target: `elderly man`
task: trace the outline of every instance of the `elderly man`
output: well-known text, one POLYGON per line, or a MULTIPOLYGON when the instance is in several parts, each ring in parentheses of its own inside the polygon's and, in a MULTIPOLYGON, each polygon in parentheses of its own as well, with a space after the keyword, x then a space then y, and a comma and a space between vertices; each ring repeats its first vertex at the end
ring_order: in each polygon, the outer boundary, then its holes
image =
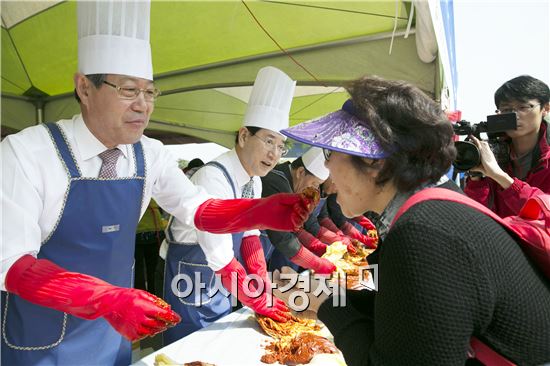
POLYGON ((159 94, 153 83, 149 39, 149 2, 128 2, 122 7, 107 1, 96 2, 78 2, 79 20, 79 72, 74 76, 75 90, 82 114, 56 123, 31 127, 7 138, 1 143, 3 172, 1 194, 3 214, 1 275, 2 297, 2 365, 77 364, 126 365, 130 364, 131 346, 130 341, 158 333, 181 320, 164 301, 144 291, 132 289, 135 230, 138 222, 152 196, 163 209, 192 226, 214 232, 238 232, 257 227, 284 227, 290 231, 307 217, 308 200, 294 196, 280 196, 271 202, 259 200, 214 200, 189 181, 160 143, 142 135, 153 109, 155 99, 159 94))

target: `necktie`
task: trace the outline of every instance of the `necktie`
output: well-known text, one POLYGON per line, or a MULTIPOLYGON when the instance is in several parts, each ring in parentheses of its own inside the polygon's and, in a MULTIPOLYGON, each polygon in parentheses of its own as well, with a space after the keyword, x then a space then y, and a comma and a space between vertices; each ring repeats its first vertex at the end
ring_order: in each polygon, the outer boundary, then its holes
POLYGON ((99 178, 117 178, 116 165, 121 152, 118 148, 113 148, 115 149, 110 149, 105 151, 99 155, 103 162, 99 174, 99 178))
POLYGON ((249 182, 248 182, 243 186, 241 198, 254 198, 254 190, 253 186, 254 182, 252 178, 251 178, 249 182))

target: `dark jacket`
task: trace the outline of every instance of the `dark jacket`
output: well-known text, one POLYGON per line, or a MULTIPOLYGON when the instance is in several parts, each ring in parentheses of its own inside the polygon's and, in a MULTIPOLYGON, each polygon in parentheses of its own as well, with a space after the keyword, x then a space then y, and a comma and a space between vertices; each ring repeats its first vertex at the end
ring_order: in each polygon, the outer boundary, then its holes
POLYGON ((550 283, 504 228, 490 218, 470 207, 454 202, 432 200, 415 205, 402 216, 389 231, 382 245, 379 260, 378 292, 350 292, 346 307, 332 307, 332 300, 324 301, 317 315, 334 335, 335 343, 344 355, 347 365, 465 365, 470 337, 475 336, 515 363, 523 365, 539 365, 550 361, 550 283))
MULTIPOLYGON (((261 178, 262 182, 262 197, 267 197, 277 193, 293 193, 293 183, 290 171, 290 163, 286 162, 278 165, 270 172, 265 176, 261 178)), ((270 230, 266 230, 268 236, 273 246, 283 253, 288 258, 294 257, 298 252, 301 246, 295 234, 291 232, 283 232, 270 230)))

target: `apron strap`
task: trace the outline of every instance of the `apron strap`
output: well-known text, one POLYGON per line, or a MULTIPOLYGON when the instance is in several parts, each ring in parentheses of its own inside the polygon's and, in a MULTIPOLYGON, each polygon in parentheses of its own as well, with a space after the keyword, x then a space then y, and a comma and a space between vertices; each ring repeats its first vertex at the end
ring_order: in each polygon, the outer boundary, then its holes
POLYGON ((141 141, 139 141, 134 144, 133 143, 133 148, 136 165, 136 173, 137 177, 141 177, 145 178, 145 165, 143 147, 141 143, 141 141))
MULTIPOLYGON (((232 189, 235 199, 238 198, 236 193, 236 189, 234 184, 225 166, 217 161, 210 161, 202 166, 194 172, 194 174, 199 170, 206 166, 213 166, 221 170, 223 174, 226 178, 230 185, 232 189)), ((167 226, 167 230, 165 230, 169 242, 175 243, 175 240, 171 229, 174 218, 172 215, 167 226)))
POLYGON ((69 173, 71 178, 77 178, 81 176, 81 174, 79 170, 71 150, 59 126, 55 123, 48 123, 43 125, 48 129, 53 140, 55 146, 64 164, 69 173))

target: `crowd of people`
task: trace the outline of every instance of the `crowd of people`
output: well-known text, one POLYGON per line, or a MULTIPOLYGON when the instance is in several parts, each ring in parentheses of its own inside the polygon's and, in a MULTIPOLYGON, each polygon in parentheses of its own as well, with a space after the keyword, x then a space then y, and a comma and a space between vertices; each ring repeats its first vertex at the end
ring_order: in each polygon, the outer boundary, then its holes
POLYGON ((2 308, 2 365, 55 364, 129 365, 132 341, 162 333, 165 346, 209 325, 243 305, 280 323, 292 317, 285 295, 273 296, 270 272, 309 271, 329 277, 337 267, 323 256, 330 244, 341 241, 352 254, 358 244, 375 250, 366 260, 379 266, 377 291, 346 290, 347 306, 334 306, 330 298, 312 301, 309 310, 329 328, 348 365, 456 365, 476 362, 469 352, 471 339, 478 339, 500 357, 516 364, 537 365, 550 362, 550 281, 519 244, 520 240, 491 218, 463 203, 432 199, 414 205, 401 215, 400 209, 417 193, 436 186, 469 196, 501 216, 517 215, 528 199, 550 193, 550 91, 547 84, 526 74, 507 81, 495 91, 496 113, 516 113, 518 129, 506 131, 505 143, 509 151, 507 163, 497 162, 488 142, 471 137, 482 158, 462 188, 446 177, 456 154, 452 127, 440 105, 410 83, 364 75, 346 86, 349 98, 338 111, 289 128, 289 114, 296 81, 274 66, 259 69, 233 149, 208 162, 194 159, 183 172, 160 142, 143 135, 159 93, 153 81, 148 31, 127 35, 99 21, 94 6, 107 6, 105 15, 120 11, 129 24, 148 27, 148 6, 134 10, 108 8, 108 3, 79 2, 79 71, 74 76, 75 96, 82 112, 70 119, 27 128, 2 140, 2 208, 11 215, 3 215, 1 272, 2 308), (287 137, 312 146, 291 162, 280 162, 289 150, 287 137), (181 276, 207 285, 191 289, 181 276), (376 242, 365 233, 375 228, 379 234, 376 242), (163 265, 163 282, 155 275, 163 265), (321 199, 307 192, 318 191, 321 199), (114 41, 103 44, 110 35, 114 41))

